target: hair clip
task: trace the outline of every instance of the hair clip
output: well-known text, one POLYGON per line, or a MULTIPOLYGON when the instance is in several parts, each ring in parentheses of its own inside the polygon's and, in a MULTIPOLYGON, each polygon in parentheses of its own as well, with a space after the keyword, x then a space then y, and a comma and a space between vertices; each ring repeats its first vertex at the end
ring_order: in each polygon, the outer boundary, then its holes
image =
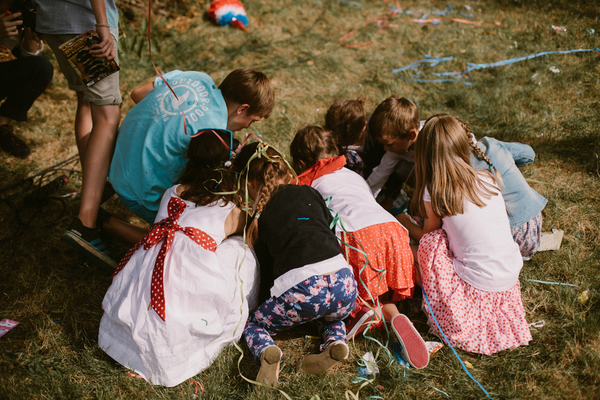
POLYGON ((260 213, 256 213, 255 212, 254 217, 256 220, 260 218, 260 213))
POLYGON ((231 167, 232 163, 231 160, 229 160, 225 162, 224 165, 227 168, 231 167))

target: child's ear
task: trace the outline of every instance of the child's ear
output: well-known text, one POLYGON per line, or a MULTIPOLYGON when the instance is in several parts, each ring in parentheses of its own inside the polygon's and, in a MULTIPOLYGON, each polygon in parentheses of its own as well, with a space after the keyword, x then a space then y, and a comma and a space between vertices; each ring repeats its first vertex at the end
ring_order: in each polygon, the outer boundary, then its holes
POLYGON ((413 141, 416 140, 416 139, 418 135, 418 129, 414 128, 410 130, 408 134, 409 134, 409 140, 413 141))
POLYGON ((241 115, 245 113, 249 110, 250 106, 251 105, 245 104, 241 104, 238 108, 236 112, 237 115, 241 115))

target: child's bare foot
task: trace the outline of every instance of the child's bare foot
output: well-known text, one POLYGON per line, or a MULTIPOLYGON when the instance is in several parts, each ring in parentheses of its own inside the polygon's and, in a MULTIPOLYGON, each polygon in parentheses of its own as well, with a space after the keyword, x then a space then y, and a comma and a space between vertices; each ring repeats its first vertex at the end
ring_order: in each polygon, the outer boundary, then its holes
POLYGON ((274 387, 278 387, 278 378, 282 353, 280 348, 274 345, 273 345, 266 348, 261 355, 261 366, 255 381, 274 387))
POLYGON ((349 353, 349 349, 347 344, 340 341, 333 343, 329 346, 321 353, 308 355, 303 358, 303 372, 307 374, 320 374, 331 368, 333 366, 347 357, 349 353))

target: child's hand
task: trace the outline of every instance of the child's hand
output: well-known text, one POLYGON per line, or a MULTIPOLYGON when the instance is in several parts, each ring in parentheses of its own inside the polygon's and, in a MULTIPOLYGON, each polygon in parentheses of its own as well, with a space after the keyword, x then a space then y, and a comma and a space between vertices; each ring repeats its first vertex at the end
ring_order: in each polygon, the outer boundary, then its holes
POLYGON ((109 27, 103 26, 97 26, 96 30, 101 39, 100 43, 91 46, 92 50, 91 49, 90 54, 97 58, 105 58, 108 60, 112 60, 116 57, 115 54, 113 43, 109 27))

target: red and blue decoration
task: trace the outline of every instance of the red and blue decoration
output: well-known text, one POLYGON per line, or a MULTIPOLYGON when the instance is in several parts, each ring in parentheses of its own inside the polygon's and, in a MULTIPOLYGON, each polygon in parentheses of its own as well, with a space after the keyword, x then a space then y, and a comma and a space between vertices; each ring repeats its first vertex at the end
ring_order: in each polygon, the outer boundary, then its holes
POLYGON ((208 11, 209 16, 213 21, 222 26, 230 25, 239 29, 245 32, 248 32, 247 28, 248 20, 244 6, 239 0, 213 0, 208 11))

